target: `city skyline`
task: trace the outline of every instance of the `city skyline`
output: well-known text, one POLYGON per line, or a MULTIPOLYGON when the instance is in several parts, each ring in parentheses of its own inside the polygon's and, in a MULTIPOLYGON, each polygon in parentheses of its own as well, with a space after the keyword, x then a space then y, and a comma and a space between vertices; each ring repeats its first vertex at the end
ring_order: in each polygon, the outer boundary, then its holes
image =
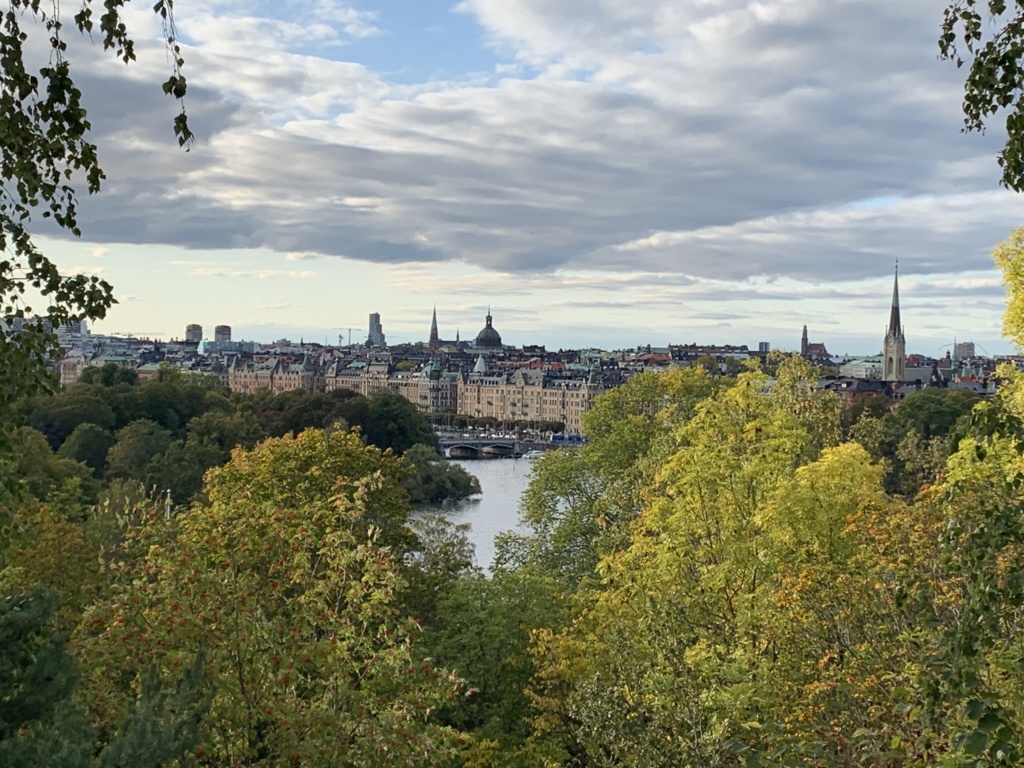
POLYGON ((326 3, 309 1, 284 4, 221 3, 177 10, 189 82, 188 108, 198 142, 188 154, 175 150, 169 127, 174 108, 157 86, 165 61, 157 22, 146 9, 129 9, 139 26, 138 65, 126 70, 79 40, 81 84, 108 181, 100 194, 80 200, 81 242, 43 237, 40 245, 64 270, 103 275, 121 302, 96 329, 180 337, 187 322, 232 324, 240 338, 336 338, 342 327, 358 328, 365 339, 367 314, 380 311, 389 342, 425 340, 431 306, 437 303, 442 337, 476 335, 489 304, 506 343, 613 347, 700 341, 797 348, 802 325, 836 353, 870 354, 881 350, 891 263, 900 258, 909 351, 935 355, 955 338, 973 340, 994 355, 1012 350, 999 334, 1004 292, 987 254, 1023 220, 1020 197, 998 187, 999 122, 985 136, 961 133, 962 72, 935 57, 941 9, 926 0, 832 4, 811 0, 699 3, 601 0, 586 9, 561 0, 492 0, 326 3))

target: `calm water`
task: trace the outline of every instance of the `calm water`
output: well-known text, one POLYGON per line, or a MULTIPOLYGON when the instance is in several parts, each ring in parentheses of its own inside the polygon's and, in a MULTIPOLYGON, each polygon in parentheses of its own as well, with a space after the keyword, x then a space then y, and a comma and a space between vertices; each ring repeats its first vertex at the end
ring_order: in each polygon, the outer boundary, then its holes
POLYGON ((510 530, 525 531, 520 527, 518 506, 520 497, 528 484, 532 463, 525 459, 493 459, 455 462, 479 479, 482 493, 467 500, 424 510, 443 514, 453 523, 469 523, 472 527, 469 538, 474 543, 477 564, 489 569, 494 555, 494 539, 497 534, 510 530))

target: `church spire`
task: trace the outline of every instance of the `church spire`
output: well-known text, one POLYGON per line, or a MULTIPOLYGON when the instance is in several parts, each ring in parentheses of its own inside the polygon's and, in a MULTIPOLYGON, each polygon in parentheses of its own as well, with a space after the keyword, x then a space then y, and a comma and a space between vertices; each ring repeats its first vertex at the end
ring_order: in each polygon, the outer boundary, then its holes
POLYGON ((901 382, 905 379, 906 345, 901 319, 898 284, 898 260, 896 266, 891 309, 889 323, 883 345, 883 381, 890 382, 901 382))
POLYGON ((429 348, 433 349, 437 348, 439 341, 436 312, 436 304, 433 310, 429 341, 429 348))
POLYGON ((898 284, 898 261, 897 259, 895 270, 893 293, 889 324, 886 334, 895 337, 902 335, 902 327, 900 313, 899 291, 898 284))

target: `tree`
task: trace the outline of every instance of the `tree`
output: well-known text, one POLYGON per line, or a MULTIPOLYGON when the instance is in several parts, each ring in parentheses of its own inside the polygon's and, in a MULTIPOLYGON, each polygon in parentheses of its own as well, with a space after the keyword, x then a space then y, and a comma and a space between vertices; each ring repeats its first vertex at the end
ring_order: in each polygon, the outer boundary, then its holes
POLYGON ((1018 0, 952 0, 945 10, 939 45, 941 58, 954 62, 958 68, 969 64, 964 90, 964 126, 966 131, 984 131, 989 120, 999 112, 1005 110, 1006 143, 998 156, 1003 185, 1018 191, 1024 190, 1024 67, 1022 63, 1024 44, 1024 5, 1018 0))
POLYGON ((112 362, 108 362, 101 366, 94 366, 86 368, 80 375, 77 384, 97 384, 108 388, 117 384, 127 384, 132 385, 137 384, 139 379, 137 370, 112 362))
POLYGON ((535 715, 528 691, 536 669, 529 651, 531 632, 560 624, 566 619, 560 581, 530 569, 512 571, 497 570, 490 579, 479 573, 472 573, 450 583, 440 594, 437 623, 424 638, 425 650, 436 663, 453 670, 466 681, 470 694, 445 705, 441 713, 444 722, 472 734, 473 739, 464 756, 467 765, 520 766, 549 765, 529 740, 535 715))
MULTIPOLYGON (((71 73, 64 33, 67 20, 60 17, 59 7, 28 0, 12 0, 0 26, 0 57, 3 61, 3 80, 0 91, 0 170, 7 192, 0 201, 0 327, 0 459, 8 452, 14 403, 54 386, 48 362, 61 354, 52 329, 85 318, 102 318, 114 302, 111 286, 97 277, 65 274, 36 247, 29 228, 34 214, 47 218, 69 234, 78 236, 76 183, 81 180, 90 194, 99 191, 103 177, 96 146, 89 141, 90 121, 71 73), (29 51, 50 50, 39 70, 31 70, 29 51), (26 292, 38 294, 45 305, 36 311, 25 302, 26 292), (17 329, 12 320, 24 323, 17 329)), ((97 15, 90 0, 85 0, 72 19, 73 27, 89 36, 97 27, 104 49, 113 49, 116 58, 127 64, 136 56, 122 10, 124 2, 105 2, 97 15)), ((163 85, 164 92, 181 101, 187 91, 172 13, 174 0, 158 0, 153 9, 162 19, 171 62, 171 75, 163 85)), ((174 120, 173 128, 180 145, 188 146, 193 139, 183 109, 174 120)), ((11 482, 0 483, 0 492, 11 493, 11 482)), ((9 479, 0 466, 0 481, 9 479)))
POLYGON ((447 461, 433 447, 423 444, 415 444, 403 456, 411 469, 402 482, 402 486, 409 492, 410 502, 417 504, 461 499, 481 492, 479 480, 458 465, 447 461))
POLYGON ((93 423, 82 423, 77 426, 63 443, 57 452, 58 456, 83 463, 91 469, 96 477, 102 477, 106 464, 108 451, 114 443, 115 439, 111 431, 93 423))
POLYGON ((53 633, 51 623, 57 600, 51 595, 38 591, 13 594, 0 601, 0 688, 4 693, 0 709, 0 764, 12 768, 114 768, 127 765, 177 765, 198 743, 198 721, 206 705, 193 669, 189 669, 165 690, 155 689, 152 672, 147 674, 139 696, 127 699, 117 728, 110 729, 104 742, 100 742, 80 707, 71 697, 79 674, 73 658, 68 654, 63 636, 53 633))
POLYGON ((140 419, 129 424, 115 433, 115 441, 107 455, 107 466, 106 475, 108 479, 124 478, 137 480, 150 485, 150 479, 147 473, 152 460, 167 450, 173 442, 173 436, 169 430, 165 429, 155 422, 147 419, 140 419))
MULTIPOLYGON (((742 373, 731 387, 691 405, 691 417, 672 425, 675 452, 659 456, 638 517, 630 525, 625 546, 605 554, 598 566, 598 577, 577 595, 577 616, 563 628, 546 628, 535 633, 532 651, 539 671, 531 690, 540 734, 558 737, 575 764, 657 766, 726 764, 737 723, 756 719, 759 688, 750 682, 766 678, 758 660, 775 652, 757 609, 777 564, 768 535, 771 502, 798 498, 788 485, 801 467, 829 458, 838 434, 838 404, 834 397, 816 391, 808 364, 795 358, 783 361, 772 389, 763 373, 742 373)), ((818 517, 831 516, 808 540, 826 530, 834 532, 845 525, 843 510, 829 493, 825 503, 812 492, 806 495, 818 517)), ((860 477, 843 464, 828 476, 853 482, 860 477)), ((867 456, 854 444, 854 462, 867 456)))
POLYGON ((357 433, 310 429, 296 436, 268 439, 249 451, 236 449, 231 462, 210 475, 204 489, 211 503, 224 502, 243 497, 270 504, 303 506, 322 502, 341 494, 352 494, 356 480, 373 475, 378 475, 380 481, 365 487, 367 496, 361 510, 360 526, 371 525, 377 529, 377 544, 391 547, 399 560, 415 546, 415 535, 407 528, 408 510, 407 495, 399 484, 406 471, 400 459, 391 453, 363 444, 357 433))
POLYGON ((78 389, 53 396, 33 398, 25 404, 26 423, 44 434, 54 451, 58 450, 71 433, 81 424, 93 424, 108 430, 114 429, 116 418, 114 412, 105 401, 87 390, 78 389))
POLYGON ((85 503, 95 499, 97 488, 91 471, 84 465, 72 459, 55 455, 41 433, 29 427, 23 427, 14 432, 12 442, 17 450, 17 460, 13 465, 15 476, 20 484, 22 494, 39 501, 61 501, 61 513, 72 518, 83 514, 85 503))
POLYGON ((174 441, 165 451, 153 457, 147 466, 145 476, 148 483, 162 493, 170 492, 171 501, 179 505, 187 505, 201 489, 204 475, 209 469, 223 463, 225 458, 220 448, 214 444, 201 440, 191 439, 174 441))
POLYGON ((396 615, 396 597, 401 590, 400 555, 383 548, 368 511, 388 479, 390 457, 360 445, 357 435, 323 436, 308 432, 299 437, 268 441, 249 454, 238 452, 233 463, 212 473, 205 492, 211 501, 170 520, 154 514, 142 524, 134 550, 145 553, 138 569, 127 568, 110 601, 87 616, 80 641, 88 683, 86 694, 97 720, 116 728, 122 699, 132 696, 149 665, 156 661, 163 675, 201 660, 213 692, 209 714, 201 721, 203 761, 211 765, 284 766, 445 765, 451 757, 457 733, 435 721, 438 707, 459 695, 458 679, 415 657, 415 624, 396 615), (332 438, 334 458, 343 453, 351 472, 323 480, 316 475, 340 464, 331 463, 332 438), (318 465, 313 454, 318 447, 329 451, 318 465))
POLYGON ((897 407, 894 414, 897 421, 907 429, 916 430, 925 441, 935 437, 945 438, 960 418, 966 415, 981 398, 976 394, 967 390, 929 388, 925 388, 904 399, 897 407))
POLYGON ((367 441, 383 450, 388 448, 400 455, 416 444, 436 446, 436 438, 428 420, 411 402, 397 393, 389 391, 375 393, 369 400, 368 419, 364 426, 364 435, 367 441))

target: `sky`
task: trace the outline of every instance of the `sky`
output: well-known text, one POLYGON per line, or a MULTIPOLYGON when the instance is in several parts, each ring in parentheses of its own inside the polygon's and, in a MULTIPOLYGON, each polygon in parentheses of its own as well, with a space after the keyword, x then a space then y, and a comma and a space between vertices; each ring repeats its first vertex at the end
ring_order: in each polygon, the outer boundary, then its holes
POLYGON ((881 350, 897 258, 908 351, 939 356, 957 338, 992 354, 1011 351, 1000 333, 1004 291, 988 254, 1024 220, 1024 200, 999 186, 1000 120, 985 135, 962 133, 962 72, 936 56, 942 4, 929 0, 368 0, 180 0, 175 6, 189 87, 186 105, 196 142, 188 153, 177 149, 171 128, 176 104, 159 89, 169 70, 160 28, 145 2, 127 12, 139 60, 126 67, 87 38, 72 42, 70 54, 107 176, 102 192, 80 202, 80 240, 40 227, 42 247, 63 269, 100 275, 112 283, 119 302, 94 331, 181 338, 187 323, 232 325, 235 339, 331 341, 366 338, 369 312, 379 312, 389 342, 426 340, 435 305, 442 339, 476 335, 489 308, 506 344, 614 348, 699 342, 798 349, 802 325, 832 353, 871 354, 881 350))

